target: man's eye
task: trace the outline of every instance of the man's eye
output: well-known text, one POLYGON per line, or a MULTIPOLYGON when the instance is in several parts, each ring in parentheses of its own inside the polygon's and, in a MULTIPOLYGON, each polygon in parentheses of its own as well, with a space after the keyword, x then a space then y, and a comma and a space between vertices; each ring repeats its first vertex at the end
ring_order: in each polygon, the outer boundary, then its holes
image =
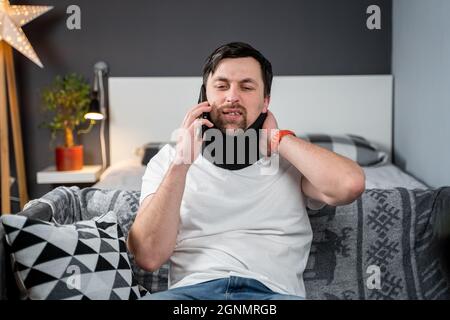
POLYGON ((223 85, 219 85, 215 87, 218 89, 223 89, 227 87, 223 85))
POLYGON ((251 87, 245 87, 242 89, 247 90, 253 90, 253 88, 251 87))

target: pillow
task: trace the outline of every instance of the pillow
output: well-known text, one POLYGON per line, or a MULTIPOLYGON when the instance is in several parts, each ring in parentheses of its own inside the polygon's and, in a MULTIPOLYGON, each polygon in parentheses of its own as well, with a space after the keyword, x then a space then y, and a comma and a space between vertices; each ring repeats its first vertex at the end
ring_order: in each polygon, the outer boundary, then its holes
MULTIPOLYGON (((85 188, 81 189, 75 186, 69 187, 61 186, 52 190, 37 200, 49 204, 54 208, 53 219, 60 224, 71 224, 81 221, 85 221, 101 215, 109 211, 114 211, 117 216, 117 220, 126 240, 127 239, 129 230, 136 216, 139 207, 140 191, 130 191, 117 189, 103 190, 96 188, 85 188)), ((139 267, 136 263, 133 255, 128 251, 128 255, 132 271, 139 285, 143 287, 152 293, 167 290, 168 286, 168 276, 169 266, 167 262, 157 271, 149 272, 139 267)), ((26 210, 32 210, 32 205, 26 210)))
MULTIPOLYGON (((387 162, 388 156, 386 152, 382 151, 374 144, 370 142, 361 136, 349 134, 347 135, 341 135, 311 134, 307 134, 298 136, 314 144, 316 144, 329 150, 346 157, 356 162, 362 166, 373 166, 383 164, 387 162)), ((138 155, 141 157, 141 164, 146 166, 152 157, 156 155, 163 146, 168 143, 158 142, 153 143, 148 143, 144 145, 137 150, 138 155)))
POLYGON ((347 134, 347 135, 336 136, 321 134, 307 134, 300 137, 314 144, 316 144, 338 154, 346 157, 356 162, 362 166, 370 166, 379 165, 387 162, 388 158, 388 154, 382 151, 374 144, 360 136, 347 134))
POLYGON ((156 155, 162 147, 168 143, 164 142, 155 142, 153 143, 148 143, 139 148, 137 152, 138 154, 141 158, 141 164, 146 166, 152 157, 156 155))
POLYGON ((21 292, 22 298, 36 300, 48 299, 52 300, 57 299, 134 300, 142 296, 139 288, 131 270, 123 234, 117 222, 117 215, 111 211, 91 220, 81 221, 68 225, 60 225, 18 215, 8 215, 1 218, 4 227, 16 281, 21 292))
POLYGON ((303 275, 307 299, 358 300, 431 300, 450 299, 449 284, 446 280, 442 254, 448 259, 448 254, 437 248, 436 226, 442 225, 442 216, 450 217, 450 186, 438 189, 423 189, 408 190, 404 188, 388 189, 367 189, 362 196, 352 203, 344 206, 326 206, 318 211, 308 210, 313 234, 313 239, 307 266, 303 275))

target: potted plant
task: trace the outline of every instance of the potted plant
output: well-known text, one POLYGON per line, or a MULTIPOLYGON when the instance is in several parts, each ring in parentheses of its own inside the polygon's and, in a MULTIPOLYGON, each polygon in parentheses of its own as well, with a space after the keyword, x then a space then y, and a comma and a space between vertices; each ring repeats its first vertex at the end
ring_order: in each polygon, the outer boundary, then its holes
POLYGON ((89 132, 92 124, 92 122, 87 130, 76 130, 87 121, 84 117, 89 108, 90 100, 90 86, 82 76, 73 73, 63 77, 57 76, 52 85, 42 91, 42 98, 44 105, 44 111, 49 112, 52 116, 50 120, 43 123, 43 126, 49 128, 52 134, 52 143, 55 139, 57 134, 63 132, 64 144, 56 147, 55 152, 56 167, 58 171, 79 170, 83 168, 83 146, 76 144, 74 139, 76 135, 89 132))

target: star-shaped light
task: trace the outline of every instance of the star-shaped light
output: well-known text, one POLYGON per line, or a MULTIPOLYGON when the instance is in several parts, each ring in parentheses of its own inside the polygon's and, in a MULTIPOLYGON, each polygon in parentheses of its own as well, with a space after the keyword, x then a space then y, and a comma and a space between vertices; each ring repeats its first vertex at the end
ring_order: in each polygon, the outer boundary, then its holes
POLYGON ((5 41, 42 68, 43 66, 23 31, 21 27, 41 15, 54 8, 50 6, 36 6, 14 5, 10 5, 9 0, 0 0, 0 41, 5 41))

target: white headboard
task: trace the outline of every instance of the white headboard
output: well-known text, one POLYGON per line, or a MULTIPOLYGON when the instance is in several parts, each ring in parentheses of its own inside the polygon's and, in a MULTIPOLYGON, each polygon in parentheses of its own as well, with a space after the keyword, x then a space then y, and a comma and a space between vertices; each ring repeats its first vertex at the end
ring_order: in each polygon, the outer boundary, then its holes
MULTIPOLYGON (((368 76, 282 76, 274 77, 269 109, 274 113, 280 127, 292 130, 298 133, 353 134, 360 135, 377 144, 385 151, 391 154, 392 142, 392 101, 393 77, 389 75, 370 75, 368 76)), ((109 118, 111 165, 130 158, 138 147, 148 142, 166 142, 171 140, 172 132, 179 127, 188 109, 197 103, 199 91, 202 82, 201 77, 163 77, 119 78, 111 77, 109 81, 109 118)))

